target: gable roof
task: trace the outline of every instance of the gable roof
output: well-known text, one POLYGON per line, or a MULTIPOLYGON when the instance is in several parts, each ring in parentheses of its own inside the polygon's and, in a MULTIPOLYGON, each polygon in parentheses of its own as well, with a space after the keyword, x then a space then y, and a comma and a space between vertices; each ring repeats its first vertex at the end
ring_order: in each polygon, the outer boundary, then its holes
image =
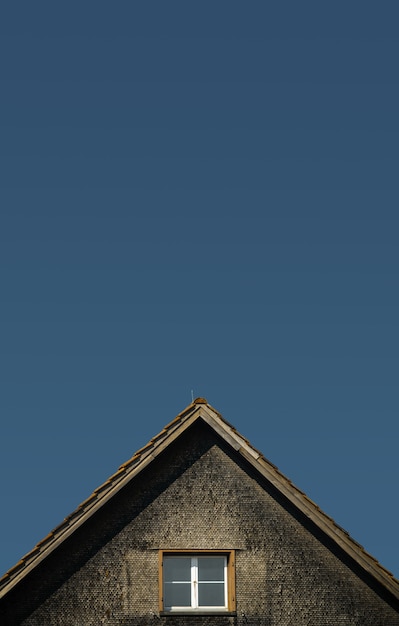
POLYGON ((126 462, 104 483, 100 486, 66 518, 0 579, 0 600, 94 514, 132 479, 136 476, 187 429, 196 421, 200 419, 205 422, 264 478, 293 505, 312 522, 368 574, 399 600, 399 581, 375 559, 342 528, 328 516, 256 449, 203 398, 197 398, 146 445, 135 453, 133 457, 126 462))

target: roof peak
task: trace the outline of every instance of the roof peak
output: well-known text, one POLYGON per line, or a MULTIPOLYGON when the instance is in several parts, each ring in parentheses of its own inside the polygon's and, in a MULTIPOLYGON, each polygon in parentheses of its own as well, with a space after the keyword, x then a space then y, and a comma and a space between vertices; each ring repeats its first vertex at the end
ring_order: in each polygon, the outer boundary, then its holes
POLYGON ((208 404, 207 400, 205 398, 201 397, 196 397, 198 398, 194 399, 193 404, 208 404))

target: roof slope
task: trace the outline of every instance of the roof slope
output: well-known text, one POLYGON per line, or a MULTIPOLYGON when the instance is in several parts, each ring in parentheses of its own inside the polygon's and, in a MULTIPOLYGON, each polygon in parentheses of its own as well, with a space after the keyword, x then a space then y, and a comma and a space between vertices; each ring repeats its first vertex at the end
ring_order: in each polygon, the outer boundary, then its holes
POLYGON ((361 567, 397 599, 399 599, 399 581, 375 559, 369 554, 311 500, 258 451, 203 398, 197 398, 145 446, 137 451, 132 458, 122 465, 105 483, 100 486, 70 515, 41 541, 0 579, 0 598, 4 596, 60 545, 66 539, 107 502, 135 476, 151 463, 158 455, 198 419, 202 419, 240 455, 248 462, 285 497, 361 567))

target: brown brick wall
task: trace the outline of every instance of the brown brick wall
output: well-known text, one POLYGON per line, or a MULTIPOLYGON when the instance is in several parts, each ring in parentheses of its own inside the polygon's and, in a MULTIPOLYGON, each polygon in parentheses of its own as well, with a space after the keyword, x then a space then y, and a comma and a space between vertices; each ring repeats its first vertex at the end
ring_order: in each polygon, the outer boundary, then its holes
POLYGON ((197 424, 146 471, 108 505, 13 594, 4 609, 5 625, 22 623, 26 626, 138 626, 158 624, 168 626, 226 625, 249 626, 399 626, 399 610, 380 598, 381 589, 374 589, 357 575, 352 564, 302 519, 266 485, 260 485, 247 468, 240 466, 225 447, 206 426, 197 424), (158 553, 159 549, 236 549, 236 582, 237 616, 158 616, 158 553))

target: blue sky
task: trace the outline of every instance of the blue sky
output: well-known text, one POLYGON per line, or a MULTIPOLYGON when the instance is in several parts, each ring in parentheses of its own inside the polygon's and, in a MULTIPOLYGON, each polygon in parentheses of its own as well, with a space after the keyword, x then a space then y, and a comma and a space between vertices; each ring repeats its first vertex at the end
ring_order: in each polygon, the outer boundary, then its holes
POLYGON ((171 3, 150 4, 27 4, 14 10, 1 9, 0 232, 0 384, 2 508, 0 519, 0 572, 5 572, 192 400, 191 395, 203 397, 387 568, 399 577, 398 418, 399 304, 398 275, 398 169, 399 109, 397 9, 393 2, 371 7, 366 3, 287 3, 274 9, 262 3, 171 3))

